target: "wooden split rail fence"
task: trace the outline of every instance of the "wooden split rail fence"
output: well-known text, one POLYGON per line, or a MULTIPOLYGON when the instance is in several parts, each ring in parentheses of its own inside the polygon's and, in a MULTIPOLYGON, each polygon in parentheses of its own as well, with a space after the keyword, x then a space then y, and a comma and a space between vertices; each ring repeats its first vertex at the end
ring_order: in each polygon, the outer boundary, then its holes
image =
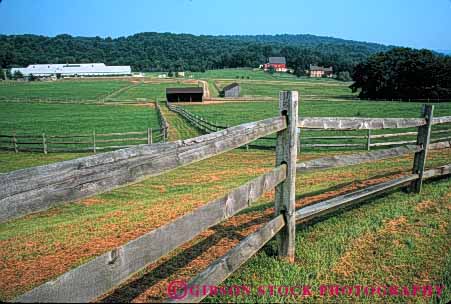
POLYGON ((166 119, 163 114, 160 106, 158 102, 159 101, 155 101, 155 108, 156 108, 159 121, 159 124, 161 128, 163 136, 163 142, 166 142, 168 139, 168 135, 169 125, 166 119))
MULTIPOLYGON (((5 221, 60 204, 88 197, 97 194, 209 158, 250 143, 262 137, 277 133, 276 165, 273 170, 233 190, 224 196, 206 204, 198 209, 98 257, 18 297, 17 302, 86 302, 95 300, 124 282, 134 274, 163 257, 208 229, 224 221, 252 205, 266 192, 276 188, 275 217, 194 278, 187 286, 207 285, 216 287, 278 234, 279 256, 289 261, 294 261, 296 223, 318 217, 353 203, 401 186, 409 185, 411 191, 419 192, 424 179, 437 176, 450 175, 451 164, 425 171, 426 158, 429 148, 450 148, 450 141, 429 145, 432 125, 451 122, 451 117, 433 118, 433 106, 426 106, 420 119, 400 119, 322 118, 308 118, 298 119, 298 92, 280 92, 280 112, 278 116, 260 121, 248 123, 187 140, 135 147, 39 167, 26 169, 0 175, 0 221, 5 221), (405 176, 295 210, 295 175, 308 171, 321 170, 401 156, 407 154, 415 154, 412 173, 405 176), (378 129, 415 127, 419 130, 416 144, 408 146, 351 155, 324 158, 296 164, 298 139, 296 127, 334 129, 378 129)), ((189 295, 182 301, 197 302, 203 299, 189 295)))
POLYGON ((164 141, 166 132, 162 129, 157 129, 147 128, 147 130, 142 132, 134 132, 112 133, 106 134, 93 132, 89 134, 80 134, 54 135, 43 133, 39 135, 34 134, 18 134, 15 132, 8 134, 0 133, 0 150, 18 152, 42 152, 46 154, 53 152, 90 152, 97 153, 98 151, 122 149, 135 146, 141 144, 152 144, 158 142, 164 141))
MULTIPOLYGON (((400 146, 408 144, 415 144, 416 140, 417 132, 388 133, 384 134, 372 134, 371 129, 366 130, 366 135, 325 135, 305 136, 301 134, 301 127, 299 130, 299 141, 302 137, 302 142, 297 146, 300 148, 345 148, 364 149, 369 151, 373 148, 400 146), (383 141, 390 138, 400 138, 396 141, 383 141), (339 141, 351 141, 345 143, 339 141), (357 140, 361 142, 356 143, 357 140)), ((167 102, 168 108, 172 111, 179 114, 191 123, 191 124, 202 132, 206 134, 229 128, 228 127, 217 123, 211 122, 204 118, 188 111, 184 108, 167 102)), ((430 142, 438 142, 451 140, 451 129, 432 130, 433 137, 430 142)), ((264 137, 259 140, 266 140, 268 144, 254 143, 250 146, 259 147, 275 147, 276 137, 264 137)), ((320 132, 325 130, 321 128, 313 129, 304 130, 310 133, 316 131, 320 132)), ((341 132, 356 131, 352 129, 340 129, 341 132)))
POLYGON ((162 114, 159 104, 155 102, 160 128, 158 129, 148 128, 144 131, 113 133, 98 133, 94 130, 89 134, 65 134, 54 135, 45 133, 39 134, 19 134, 15 132, 8 134, 0 132, 0 150, 6 151, 23 152, 42 152, 45 154, 52 152, 91 152, 96 153, 99 151, 124 149, 144 144, 153 144, 159 142, 166 142, 168 138, 168 131, 169 125, 162 114))

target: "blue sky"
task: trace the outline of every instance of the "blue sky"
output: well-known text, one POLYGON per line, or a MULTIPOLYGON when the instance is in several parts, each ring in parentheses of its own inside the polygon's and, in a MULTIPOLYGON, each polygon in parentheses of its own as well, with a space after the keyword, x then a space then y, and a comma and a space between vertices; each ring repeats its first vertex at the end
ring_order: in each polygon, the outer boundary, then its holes
POLYGON ((118 37, 146 31, 203 34, 253 34, 302 33, 389 44, 432 49, 451 49, 451 0, 279 0, 275 1, 261 0, 79 0, 0 0, 0 34, 22 34, 27 33, 54 36, 58 34, 66 33, 76 36, 85 36, 118 37))

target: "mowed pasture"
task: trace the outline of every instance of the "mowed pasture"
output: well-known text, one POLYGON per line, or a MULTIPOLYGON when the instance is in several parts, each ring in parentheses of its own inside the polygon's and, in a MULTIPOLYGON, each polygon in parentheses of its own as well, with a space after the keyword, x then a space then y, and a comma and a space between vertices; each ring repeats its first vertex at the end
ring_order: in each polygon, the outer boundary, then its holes
MULTIPOLYGON (((270 151, 243 151, 238 150, 149 179, 145 181, 71 204, 54 208, 0 225, 0 255, 2 259, 0 266, 0 300, 7 300, 55 277, 99 255, 193 210, 274 167, 274 153, 270 151)), ((383 283, 395 276, 400 284, 417 284, 424 280, 437 283, 443 278, 450 251, 446 227, 450 217, 450 180, 445 180, 427 184, 422 195, 407 195, 400 192, 378 199, 345 213, 306 225, 300 225, 297 239, 298 257, 294 266, 275 259, 274 241, 267 246, 224 284, 304 284, 315 286, 322 284, 340 283, 346 285, 383 283), (396 250, 396 258, 388 256, 396 250)), ((266 194, 256 206, 213 228, 130 279, 128 283, 107 296, 108 301, 160 301, 166 297, 167 284, 173 280, 187 280, 229 250, 273 215, 274 191, 266 194)), ((413 157, 401 158, 333 170, 327 173, 321 172, 297 175, 297 208, 392 178, 387 173, 410 173, 413 157)), ((432 151, 427 166, 434 167, 450 161, 448 151, 432 151)), ((305 153, 300 156, 300 160, 323 157, 331 153, 305 153)), ((242 301, 269 301, 268 297, 253 297, 242 301)), ((213 298, 206 301, 225 301, 213 298)), ((24 158, 34 157, 28 153, 24 158)))
POLYGON ((209 70, 204 72, 197 72, 193 73, 194 78, 199 79, 233 79, 237 80, 240 79, 263 80, 286 80, 295 81, 301 79, 291 74, 285 73, 275 73, 273 74, 267 73, 261 70, 257 70, 249 68, 237 68, 234 69, 209 70))
POLYGON ((191 84, 178 81, 173 82, 149 83, 143 83, 132 86, 126 89, 121 91, 116 95, 111 96, 110 101, 121 101, 145 99, 154 101, 164 99, 166 98, 166 88, 178 88, 198 86, 195 84, 191 84))
POLYGON ((78 133, 90 133, 94 130, 99 133, 129 132, 138 131, 144 131, 148 128, 159 128, 156 110, 152 107, 146 106, 124 105, 88 105, 66 104, 41 104, 19 103, 0 103, 0 133, 2 134, 15 132, 19 133, 34 133, 39 134, 43 132, 50 134, 60 135, 78 133))
MULTIPOLYGON (((0 224, 0 301, 7 301, 145 233, 166 224, 223 195, 232 189, 274 168, 275 151, 239 149, 144 181, 76 202, 0 224)), ((322 284, 359 285, 451 285, 451 261, 449 235, 451 212, 451 180, 446 179, 426 183, 422 194, 408 194, 398 191, 310 223, 297 225, 296 264, 289 264, 276 258, 276 242, 272 241, 222 285, 279 285, 284 286, 309 285, 316 289, 322 284)), ((160 302, 166 298, 168 283, 174 280, 188 280, 224 254, 274 215, 274 191, 264 195, 255 206, 212 228, 132 277, 127 283, 106 295, 105 302, 160 302)), ((16 130, 62 134, 95 131, 99 133, 143 131, 148 127, 159 127, 155 109, 146 105, 95 105, 0 103, 0 134, 16 130)), ((299 89, 302 101, 298 109, 301 116, 419 117, 422 104, 417 103, 351 101, 335 101, 347 85, 333 80, 292 78, 278 82, 270 74, 243 69, 242 74, 251 77, 261 77, 269 88, 258 87, 259 96, 276 97, 280 88, 299 89), (330 89, 330 97, 309 101, 302 98, 306 88, 316 83, 326 91, 330 89)), ((298 208, 391 179, 402 174, 411 174, 413 156, 398 158, 320 172, 301 174, 296 177, 296 204, 298 208)), ((278 102, 257 102, 182 106, 187 110, 211 121, 230 126, 277 116, 278 102)), ((89 154, 61 153, 0 153, 0 173, 80 157, 89 154)), ((164 98, 165 87, 179 84, 175 81, 170 84, 143 83, 137 84, 127 83, 112 95, 112 100, 123 100, 164 98)), ((204 302, 277 302, 304 301, 308 303, 336 302, 337 298, 288 298, 281 296, 258 295, 254 293, 249 297, 236 298, 210 297, 204 302)), ((181 117, 161 106, 171 126, 170 140, 185 139, 199 134, 181 117)), ((435 167, 449 163, 451 153, 447 150, 430 151, 427 167, 435 167)), ((235 78, 234 70, 200 72, 196 77, 208 79, 210 84, 218 79, 235 78)), ((337 151, 303 151, 299 156, 300 161, 353 152, 337 151)), ((451 116, 451 103, 436 104, 435 116, 451 116)), ((322 131, 302 133, 306 135, 321 135, 367 134, 359 131, 345 132, 322 131)), ((342 301, 373 303, 375 298, 356 298, 339 297, 342 301)), ((447 288, 441 302, 451 301, 451 291, 447 288)), ((400 298, 383 298, 384 303, 398 303, 400 298)), ((424 298, 413 298, 414 302, 423 302, 424 298)), ((251 81, 243 80, 244 89, 251 81)), ((397 129, 380 132, 401 132, 397 129)))
MULTIPOLYGON (((307 80, 294 82, 282 81, 253 81, 237 80, 241 87, 241 95, 244 97, 270 97, 277 98, 280 91, 296 90, 300 92, 303 99, 322 98, 328 97, 337 99, 356 98, 356 94, 353 94, 349 87, 350 83, 345 82, 331 81, 307 80)), ((221 80, 222 81, 216 81, 216 85, 220 88, 222 88, 231 83, 230 82, 221 80)))
MULTIPOLYGON (((308 101, 302 101, 302 95, 299 107, 299 117, 366 117, 375 118, 379 117, 394 118, 415 118, 420 117, 422 103, 388 102, 362 101, 330 101, 326 100, 308 101)), ((278 102, 266 101, 264 102, 243 102, 202 105, 184 105, 183 107, 190 112, 199 116, 211 122, 224 126, 232 126, 273 117, 278 114, 278 102)), ((367 136, 367 131, 331 131, 323 130, 319 131, 303 130, 302 137, 343 136, 367 136)), ((356 149, 365 149, 366 139, 318 139, 307 143, 336 144, 340 143, 347 144, 360 144, 363 146, 356 149)), ((436 103, 435 107, 434 116, 448 116, 451 112, 451 103, 436 103)), ((371 135, 411 132, 416 131, 416 129, 386 129, 373 131, 371 135)), ((402 137, 382 139, 374 139, 371 143, 380 143, 392 141, 402 141, 415 140, 416 136, 402 136, 402 137)), ((255 143, 260 146, 270 146, 274 147, 276 141, 263 139, 255 143)), ((432 138, 437 139, 451 136, 451 132, 446 133, 433 134, 432 138)), ((433 130, 447 130, 451 129, 451 125, 440 125, 434 127, 433 130)), ((337 148, 339 151, 343 148, 337 148)))
POLYGON ((62 81, 46 82, 0 83, 0 100, 9 101, 49 101, 99 101, 111 94, 130 85, 130 82, 123 80, 85 80, 81 81, 71 80, 60 80, 62 81))
MULTIPOLYGON (((134 145, 147 143, 147 128, 155 130, 152 135, 155 141, 161 140, 158 137, 160 128, 155 108, 148 106, 126 105, 104 105, 28 103, 16 103, 0 102, 0 135, 11 136, 16 133, 18 137, 17 142, 19 151, 38 151, 43 152, 42 134, 46 133, 48 150, 52 152, 63 151, 93 151, 94 143, 93 134, 96 133, 96 146, 99 150, 109 147, 134 145), (114 133, 128 133, 130 132, 140 132, 142 134, 108 135, 114 133)), ((0 140, 0 147, 7 149, 13 149, 12 137, 2 138, 0 140)))
MULTIPOLYGON (((376 118, 380 117, 389 118, 415 118, 420 117, 422 103, 390 102, 356 101, 332 101, 325 100, 311 101, 303 101, 301 92, 299 108, 299 115, 302 117, 365 117, 376 118)), ((209 120, 230 125, 236 125, 248 122, 264 119, 278 115, 278 102, 266 101, 260 102, 245 102, 223 103, 203 105, 195 104, 183 106, 184 108, 209 120)), ((451 103, 436 103, 434 113, 435 116, 448 116, 451 112, 451 103)))

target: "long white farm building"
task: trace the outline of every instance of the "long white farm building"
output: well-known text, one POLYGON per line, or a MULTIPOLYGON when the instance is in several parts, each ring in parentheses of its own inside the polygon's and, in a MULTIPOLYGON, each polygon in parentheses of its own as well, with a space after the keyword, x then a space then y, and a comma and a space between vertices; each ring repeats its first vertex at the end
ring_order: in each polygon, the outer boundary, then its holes
POLYGON ((119 76, 130 75, 132 74, 130 66, 107 66, 103 63, 91 63, 87 64, 42 64, 30 65, 25 68, 15 68, 11 69, 11 74, 14 75, 14 73, 18 71, 27 77, 31 75, 38 77, 49 77, 54 75, 69 76, 119 76))

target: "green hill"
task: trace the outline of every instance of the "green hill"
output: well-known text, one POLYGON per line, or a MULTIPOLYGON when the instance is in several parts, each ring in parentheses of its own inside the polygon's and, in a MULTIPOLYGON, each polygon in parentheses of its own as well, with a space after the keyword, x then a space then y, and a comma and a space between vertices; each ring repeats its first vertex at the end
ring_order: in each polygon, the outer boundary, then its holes
POLYGON ((288 66, 294 69, 303 70, 310 64, 333 65, 336 71, 349 70, 372 54, 390 49, 389 47, 378 44, 307 35, 244 36, 198 36, 186 34, 156 33, 141 33, 126 37, 113 38, 89 37, 73 37, 69 35, 60 35, 53 37, 30 35, 0 35, 0 67, 5 68, 43 63, 74 63, 103 62, 110 65, 131 65, 134 71, 190 70, 195 71, 214 69, 244 67, 256 67, 265 62, 266 58, 270 56, 287 56, 288 66))

